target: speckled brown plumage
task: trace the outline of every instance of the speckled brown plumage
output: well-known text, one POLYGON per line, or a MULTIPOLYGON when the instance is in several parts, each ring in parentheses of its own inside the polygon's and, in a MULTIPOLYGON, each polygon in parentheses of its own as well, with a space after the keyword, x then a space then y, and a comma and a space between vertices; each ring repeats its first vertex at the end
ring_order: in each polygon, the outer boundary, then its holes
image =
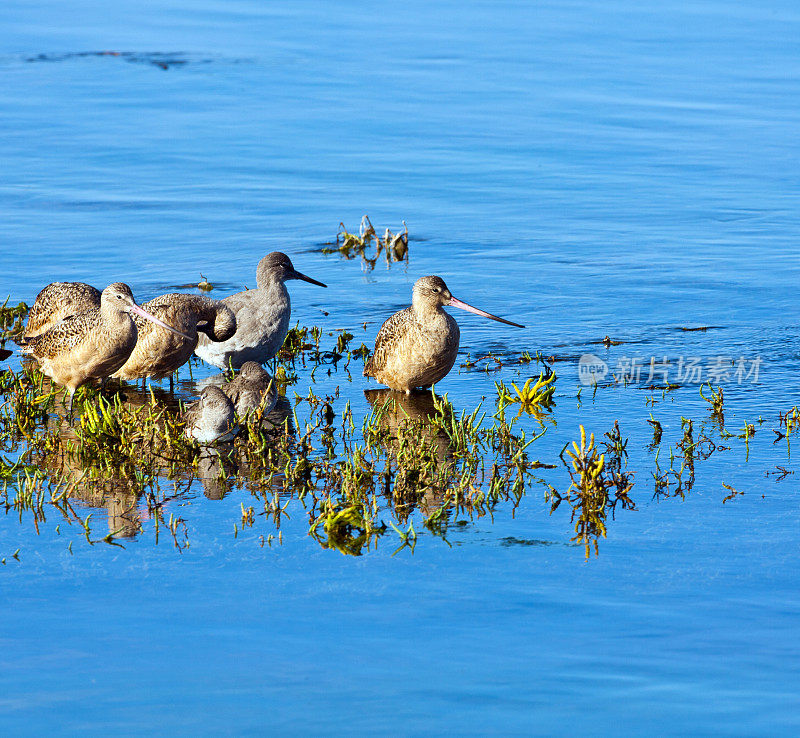
POLYGON ((524 327, 473 307, 453 297, 443 280, 437 276, 421 277, 414 285, 412 303, 410 307, 396 313, 386 320, 377 334, 374 353, 365 365, 364 374, 393 389, 408 392, 415 388, 429 387, 448 374, 455 362, 459 347, 460 331, 455 319, 443 310, 443 306, 454 306, 502 322, 519 327, 524 327))
POLYGON ((419 387, 429 387, 447 375, 454 363, 458 352, 460 332, 456 321, 442 310, 421 318, 409 307, 390 317, 383 325, 376 338, 375 351, 365 367, 364 375, 373 377, 379 382, 397 390, 406 391, 419 387))
POLYGON ((220 301, 197 295, 174 293, 157 297, 141 305, 146 311, 185 334, 188 338, 168 332, 137 315, 132 316, 138 329, 137 343, 129 358, 113 376, 126 380, 144 378, 163 379, 188 361, 198 342, 198 331, 203 332, 215 341, 224 341, 231 337, 236 329, 236 320, 232 311, 220 301))
MULTIPOLYGON (((44 333, 26 340, 24 352, 32 354, 39 362, 42 372, 58 384, 66 387, 72 396, 78 387, 93 379, 105 380, 123 365, 135 347, 138 331, 130 312, 146 314, 134 301, 130 287, 122 283, 115 283, 106 288, 101 295, 100 306, 78 315, 66 317, 44 333)), ((169 325, 161 324, 164 329, 175 331, 169 325)), ((149 319, 159 322, 157 318, 148 315, 149 319)))
POLYGON ((59 384, 68 388, 72 393, 83 384, 92 379, 103 379, 109 376, 123 364, 135 346, 137 334, 137 329, 130 315, 115 303, 121 302, 120 295, 133 300, 130 288, 122 283, 111 284, 102 294, 100 306, 81 313, 64 318, 47 331, 26 340, 26 352, 32 354, 40 363, 42 372, 59 384))
POLYGON ((39 292, 30 311, 23 335, 23 340, 42 334, 66 317, 86 312, 99 307, 101 295, 100 291, 90 285, 79 282, 55 282, 49 284, 39 292))

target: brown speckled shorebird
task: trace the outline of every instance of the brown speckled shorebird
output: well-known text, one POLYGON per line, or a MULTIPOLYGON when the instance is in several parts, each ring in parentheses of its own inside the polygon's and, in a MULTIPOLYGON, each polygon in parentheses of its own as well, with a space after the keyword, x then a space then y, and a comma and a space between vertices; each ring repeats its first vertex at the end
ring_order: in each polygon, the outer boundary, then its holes
POLYGON ((235 435, 236 429, 234 422, 235 410, 233 404, 226 394, 218 387, 209 384, 201 391, 199 399, 190 405, 183 414, 186 425, 185 432, 186 436, 204 444, 227 440, 235 435))
POLYGON ((206 362, 224 370, 231 368, 238 369, 247 361, 255 361, 262 364, 273 358, 279 351, 288 332, 291 310, 290 296, 284 282, 291 280, 301 280, 323 287, 327 285, 297 271, 288 256, 280 252, 272 252, 260 260, 256 271, 257 289, 240 292, 224 298, 222 302, 232 310, 236 316, 237 327, 233 337, 224 342, 212 343, 202 335, 194 352, 206 362))
POLYGON ((139 332, 135 348, 125 363, 113 376, 125 380, 131 380, 151 378, 157 380, 169 376, 172 387, 172 373, 189 360, 198 343, 198 332, 205 334, 213 341, 224 341, 232 337, 236 329, 236 320, 232 311, 220 301, 197 295, 173 293, 157 297, 143 304, 144 310, 180 331, 183 335, 163 331, 138 315, 132 316, 139 332))
POLYGON ((412 306, 396 313, 386 320, 377 334, 374 353, 366 363, 363 374, 393 389, 410 393, 411 389, 428 387, 442 379, 451 369, 458 353, 460 333, 456 320, 442 309, 446 306, 456 307, 516 327, 524 328, 524 326, 496 316, 467 304, 453 297, 443 280, 437 276, 427 276, 421 278, 414 284, 412 306))
POLYGON ((40 362, 42 372, 58 384, 66 387, 70 394, 69 409, 71 413, 74 393, 80 386, 93 379, 105 380, 123 365, 135 347, 137 338, 137 329, 130 313, 139 315, 170 331, 183 335, 159 319, 150 315, 135 303, 130 287, 122 283, 114 283, 106 288, 101 295, 100 306, 79 314, 66 317, 42 334, 24 340, 23 352, 31 354, 40 362))
POLYGON ((47 285, 38 294, 30 310, 26 326, 23 335, 23 340, 42 334, 66 317, 86 312, 100 306, 101 292, 92 286, 81 282, 55 282, 47 285))
POLYGON ((256 412, 260 412, 263 418, 276 406, 277 398, 273 377, 259 364, 251 361, 244 363, 238 375, 230 382, 222 386, 222 389, 234 404, 238 416, 243 419, 256 412))

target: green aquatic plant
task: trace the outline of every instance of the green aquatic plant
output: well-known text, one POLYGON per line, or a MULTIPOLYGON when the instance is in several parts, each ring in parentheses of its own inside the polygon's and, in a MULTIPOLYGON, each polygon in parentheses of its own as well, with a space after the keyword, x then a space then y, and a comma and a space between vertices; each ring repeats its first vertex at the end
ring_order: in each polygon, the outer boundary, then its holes
POLYGON ((724 392, 721 386, 715 390, 710 383, 707 383, 709 393, 708 397, 703 394, 703 385, 700 384, 699 393, 702 398, 712 406, 712 414, 716 416, 722 416, 724 413, 724 392))
POLYGON ((567 449, 566 453, 570 460, 571 467, 568 471, 571 479, 571 484, 566 497, 573 507, 572 519, 575 524, 576 536, 572 539, 584 544, 586 558, 590 556, 590 547, 593 543, 596 556, 598 552, 597 537, 606 537, 606 506, 609 501, 603 475, 605 456, 599 453, 594 441, 594 434, 590 435, 588 444, 584 427, 580 425, 580 444, 573 442, 572 449, 567 449))
POLYGON ((607 536, 607 517, 610 510, 613 516, 617 503, 624 509, 634 509, 635 505, 629 494, 633 486, 633 473, 624 470, 624 461, 627 457, 627 440, 623 440, 617 423, 607 435, 606 453, 600 453, 592 433, 587 441, 585 428, 580 425, 580 443, 573 442, 571 448, 567 447, 562 451, 562 458, 572 483, 563 495, 549 485, 547 498, 551 503, 551 515, 564 500, 572 507, 571 521, 575 523, 575 535, 572 540, 583 545, 586 557, 590 556, 592 550, 598 555, 598 538, 607 536), (563 459, 565 453, 569 461, 563 459))
POLYGON ((367 215, 363 215, 357 234, 348 232, 345 226, 341 222, 335 242, 323 245, 322 252, 326 254, 337 253, 347 259, 351 259, 358 256, 369 269, 373 270, 382 252, 388 265, 394 262, 408 261, 408 231, 405 222, 403 232, 393 233, 387 228, 382 237, 378 235, 367 215))
POLYGON ((21 302, 14 306, 9 306, 10 295, 0 307, 0 343, 4 343, 8 340, 17 338, 22 334, 24 327, 24 321, 30 311, 27 303, 21 302))
POLYGON ((554 372, 548 370, 540 372, 538 378, 530 377, 520 389, 514 382, 511 386, 517 394, 512 394, 502 382, 497 382, 498 402, 501 407, 509 404, 520 403, 520 413, 525 412, 531 414, 552 407, 554 403, 553 397, 555 390, 555 382, 556 376, 554 372))
POLYGON ((369 548, 372 543, 386 531, 386 525, 375 523, 375 511, 365 499, 355 502, 328 499, 322 504, 322 508, 312 521, 309 532, 324 548, 330 548, 346 555, 360 556, 365 546, 369 548), (320 527, 324 533, 323 538, 320 527))

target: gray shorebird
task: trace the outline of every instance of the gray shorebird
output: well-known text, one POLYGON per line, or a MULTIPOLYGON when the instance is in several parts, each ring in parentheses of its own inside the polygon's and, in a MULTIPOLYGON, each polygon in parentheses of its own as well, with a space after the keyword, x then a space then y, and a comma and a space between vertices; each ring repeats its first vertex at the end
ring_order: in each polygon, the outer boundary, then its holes
POLYGON ((458 353, 460 333, 457 321, 442 309, 446 306, 456 307, 496 321, 520 328, 524 326, 488 313, 453 297, 443 280, 437 276, 426 276, 417 280, 413 288, 412 306, 396 313, 386 320, 377 334, 374 353, 366 363, 363 374, 393 389, 410 393, 411 389, 428 387, 442 379, 451 369, 458 353))
POLYGON ((39 292, 29 313, 27 322, 23 335, 23 340, 42 334, 66 317, 86 312, 100 306, 101 292, 92 286, 81 282, 55 282, 47 285, 39 292))
POLYGON ((234 405, 225 393, 218 387, 209 384, 201 391, 199 399, 190 405, 183 414, 186 425, 185 432, 186 436, 200 443, 206 444, 231 439, 237 430, 234 423, 235 410, 234 405))
POLYGON ((44 333, 23 340, 23 352, 33 355, 40 364, 42 372, 58 384, 67 388, 70 394, 69 409, 71 413, 74 393, 80 386, 93 379, 104 380, 118 370, 126 361, 136 345, 138 331, 130 313, 141 316, 170 331, 189 338, 157 318, 149 314, 136 304, 129 286, 122 283, 113 283, 102 292, 99 306, 78 314, 65 317, 44 333))
POLYGON ((125 380, 131 380, 151 378, 157 380, 169 376, 172 383, 172 373, 189 360, 198 343, 199 333, 206 335, 212 341, 224 341, 233 336, 236 329, 236 320, 232 311, 220 301, 197 295, 173 293, 157 297, 141 305, 147 312, 172 326, 183 335, 163 331, 138 315, 134 316, 138 333, 136 345, 126 362, 113 376, 125 380))
POLYGON ((297 271, 288 256, 280 252, 272 252, 260 260, 256 273, 257 289, 240 292, 224 298, 222 302, 233 311, 236 317, 236 331, 229 340, 213 343, 204 336, 200 337, 195 353, 206 362, 224 370, 231 368, 238 369, 248 360, 262 364, 276 356, 288 332, 291 310, 290 296, 284 282, 292 279, 305 281, 323 287, 328 286, 297 271))
POLYGON ((266 416, 276 406, 277 398, 273 377, 257 362, 248 361, 243 364, 241 370, 233 380, 221 388, 234 404, 238 416, 243 419, 260 410, 262 417, 266 416))

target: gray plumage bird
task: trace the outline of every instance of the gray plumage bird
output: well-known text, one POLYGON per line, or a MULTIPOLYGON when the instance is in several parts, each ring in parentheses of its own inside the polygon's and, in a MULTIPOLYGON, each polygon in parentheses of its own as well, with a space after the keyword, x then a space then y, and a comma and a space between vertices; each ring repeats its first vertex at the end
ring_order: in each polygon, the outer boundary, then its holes
POLYGON ((301 280, 323 287, 327 285, 297 271, 288 256, 280 252, 272 252, 260 260, 256 273, 257 289, 240 292, 224 298, 222 302, 234 312, 236 319, 236 331, 230 339, 215 343, 202 335, 195 350, 196 355, 208 363, 224 370, 231 368, 238 369, 248 360, 263 364, 277 355, 288 332, 291 314, 291 302, 285 282, 291 280, 301 280))
POLYGON ((277 400, 277 394, 272 376, 258 363, 250 361, 244 363, 240 371, 232 381, 226 384, 221 388, 234 404, 238 416, 243 419, 249 418, 258 412, 262 418, 267 415, 275 407, 277 400))
POLYGON ((205 444, 228 440, 236 434, 234 405, 225 393, 218 387, 211 385, 206 387, 201 391, 199 399, 190 405, 183 414, 186 425, 185 432, 186 436, 200 443, 205 444))

